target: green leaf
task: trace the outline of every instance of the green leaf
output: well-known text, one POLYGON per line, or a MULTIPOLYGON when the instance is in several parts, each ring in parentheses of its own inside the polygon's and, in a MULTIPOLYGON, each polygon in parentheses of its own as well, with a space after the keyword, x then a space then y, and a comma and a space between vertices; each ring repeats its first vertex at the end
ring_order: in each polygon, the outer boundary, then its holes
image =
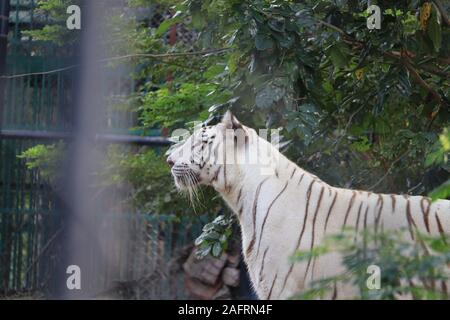
POLYGON ((212 79, 225 71, 225 65, 223 64, 215 64, 208 68, 203 75, 205 79, 212 79))
POLYGON ((425 161, 425 166, 428 167, 432 166, 433 165, 439 164, 443 162, 445 158, 445 155, 443 151, 439 149, 428 154, 427 154, 425 161))
POLYGON ((450 151, 450 132, 449 128, 444 128, 443 133, 439 136, 439 140, 442 146, 443 151, 446 152, 450 151))
POLYGON ((239 52, 236 51, 231 54, 230 55, 227 62, 227 67, 230 73, 234 73, 237 69, 240 56, 239 52))
POLYGON ((399 82, 403 90, 403 93, 407 96, 411 95, 412 87, 410 80, 409 79, 409 74, 406 72, 401 72, 399 75, 399 82))
POLYGON ((210 231, 214 229, 214 223, 208 223, 205 225, 204 226, 202 230, 205 231, 210 231))
POLYGON ((285 19, 281 17, 282 18, 271 19, 268 24, 271 29, 278 32, 284 32, 285 30, 285 19))
POLYGON ((217 232, 215 231, 213 231, 205 235, 205 239, 214 241, 218 241, 219 240, 221 235, 217 232))
POLYGON ((196 254, 197 258, 201 258, 200 259, 206 256, 210 253, 211 249, 211 246, 208 246, 204 248, 196 251, 196 254))
POLYGON ((317 23, 313 20, 312 15, 310 11, 305 9, 302 9, 295 14, 296 18, 296 23, 299 27, 310 28, 317 23))
POLYGON ((450 179, 446 181, 446 182, 429 193, 429 195, 432 199, 432 201, 434 201, 440 199, 446 199, 450 197, 450 179))
POLYGON ((258 33, 255 37, 255 47, 259 50, 261 51, 266 50, 272 48, 274 44, 273 41, 269 35, 261 33, 258 33))
POLYGON ((272 106, 274 102, 278 101, 283 97, 285 93, 284 89, 276 86, 270 85, 268 85, 258 92, 255 98, 255 102, 257 107, 264 109, 266 109, 272 106))
POLYGON ((194 241, 195 246, 200 246, 203 242, 205 239, 203 235, 199 236, 197 239, 196 237, 195 243, 194 241))
POLYGON ((442 40, 442 30, 441 25, 440 18, 435 9, 433 8, 432 16, 431 16, 429 22, 428 20, 428 24, 427 33, 431 40, 433 44, 435 50, 437 53, 440 49, 442 40))
POLYGON ((347 56, 343 51, 342 46, 338 45, 334 45, 329 48, 329 52, 330 58, 333 64, 334 65, 339 68, 345 67, 347 65, 348 61, 349 60, 347 56))
POLYGON ((279 40, 279 45, 284 48, 289 48, 294 44, 295 38, 287 34, 288 35, 283 35, 282 39, 279 40))
POLYGON ((180 14, 173 17, 174 18, 164 20, 159 26, 156 31, 155 34, 157 36, 161 36, 168 31, 169 28, 174 25, 180 22, 181 20, 180 14))
POLYGON ((220 243, 215 243, 212 248, 212 252, 211 252, 214 257, 219 257, 221 255, 222 251, 222 247, 220 243))
POLYGON ((440 238, 436 239, 432 239, 430 245, 433 250, 440 253, 448 252, 449 248, 449 247, 446 242, 443 238, 440 238))

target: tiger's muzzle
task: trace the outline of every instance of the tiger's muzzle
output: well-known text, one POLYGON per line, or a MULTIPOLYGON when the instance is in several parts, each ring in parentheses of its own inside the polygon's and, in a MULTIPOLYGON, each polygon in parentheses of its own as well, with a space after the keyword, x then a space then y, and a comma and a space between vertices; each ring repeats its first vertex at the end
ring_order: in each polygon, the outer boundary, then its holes
POLYGON ((185 164, 177 164, 172 167, 171 172, 174 178, 176 186, 181 189, 186 188, 192 188, 198 186, 200 183, 200 174, 196 172, 187 165, 185 164))

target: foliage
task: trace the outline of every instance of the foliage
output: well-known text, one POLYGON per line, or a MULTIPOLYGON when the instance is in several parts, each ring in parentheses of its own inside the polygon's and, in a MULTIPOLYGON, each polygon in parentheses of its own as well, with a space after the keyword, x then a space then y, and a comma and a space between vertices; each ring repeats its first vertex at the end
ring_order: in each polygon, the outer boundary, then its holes
POLYGON ((199 84, 183 83, 175 90, 171 92, 168 88, 161 88, 157 91, 151 92, 143 98, 141 110, 141 118, 142 124, 146 127, 152 127, 157 125, 171 128, 175 128, 184 126, 186 122, 196 120, 207 120, 209 113, 205 110, 212 104, 219 99, 218 95, 214 94, 215 88, 214 84, 199 84))
POLYGON ((170 126, 194 119, 206 119, 206 109, 213 114, 221 114, 225 108, 231 107, 244 122, 255 127, 284 127, 283 136, 292 141, 288 155, 305 168, 317 173, 326 180, 336 185, 388 192, 404 192, 425 193, 440 183, 449 172, 444 167, 444 178, 424 179, 432 170, 426 168, 424 160, 430 146, 437 141, 437 133, 449 123, 449 78, 447 55, 450 37, 449 29, 437 7, 426 1, 400 2, 377 1, 383 11, 382 30, 368 30, 366 26, 367 1, 305 1, 298 3, 287 1, 141 1, 130 1, 130 5, 158 7, 159 12, 169 11, 175 13, 172 19, 149 31, 146 24, 136 25, 140 35, 135 40, 135 50, 158 53, 196 51, 212 48, 225 48, 220 54, 210 55, 175 56, 138 62, 142 73, 152 78, 143 87, 143 123, 148 126, 158 119, 165 125, 170 126), (167 33, 173 25, 195 32, 199 36, 193 44, 185 44, 182 40, 172 45, 166 41, 167 33), (214 84, 214 94, 198 100, 197 108, 179 100, 196 101, 197 90, 182 90, 184 84, 200 89, 214 84), (170 105, 171 116, 161 105, 170 105), (229 104, 223 103, 232 97, 236 98, 229 104), (430 14, 421 13, 426 7, 430 14), (148 47, 142 46, 145 38, 148 47), (214 104, 209 110, 207 103, 214 104), (166 81, 169 73, 172 79, 166 81))
POLYGON ((293 258, 293 263, 319 257, 331 252, 338 252, 342 257, 342 261, 345 267, 345 271, 337 275, 312 282, 308 289, 293 298, 298 299, 313 299, 332 295, 335 282, 353 284, 360 292, 354 299, 363 299, 390 300, 405 297, 411 297, 415 299, 448 299, 441 290, 441 281, 448 280, 447 267, 450 261, 450 247, 447 240, 441 237, 435 238, 429 236, 416 234, 419 240, 413 244, 410 240, 410 235, 406 230, 386 231, 376 233, 369 231, 359 233, 359 241, 355 241, 355 230, 348 229, 344 233, 326 238, 321 246, 317 247, 311 252, 297 252, 293 258), (379 267, 380 273, 380 288, 369 289, 367 284, 369 275, 368 267, 372 265, 379 267))
POLYGON ((49 22, 42 29, 28 30, 23 31, 23 34, 31 37, 35 40, 49 42, 53 43, 59 46, 67 46, 75 44, 79 40, 80 32, 79 30, 69 30, 66 26, 66 20, 69 16, 66 11, 70 5, 76 5, 81 6, 82 0, 39 0, 36 12, 38 14, 45 15, 49 22))
POLYGON ((227 217, 223 215, 219 215, 211 222, 207 224, 203 227, 202 234, 196 239, 195 244, 197 247, 196 255, 198 258, 202 258, 210 254, 215 257, 218 257, 227 249, 230 238, 232 235, 232 231, 233 218, 227 217))
MULTIPOLYGON (((435 142, 432 148, 432 152, 429 153, 426 159, 426 163, 428 166, 437 165, 444 167, 448 170, 450 170, 450 165, 448 161, 450 150, 450 128, 445 128, 443 132, 439 137, 439 140, 435 142)), ((440 186, 431 191, 429 195, 431 196, 432 200, 450 198, 450 179, 444 183, 440 186)))
POLYGON ((50 145, 36 145, 22 152, 17 158, 25 159, 27 169, 34 170, 38 170, 42 178, 50 182, 51 185, 56 185, 59 175, 61 163, 61 157, 63 153, 64 148, 64 144, 60 141, 59 143, 50 145))
MULTIPOLYGON (((429 1, 377 2, 383 12, 382 30, 368 30, 365 25, 367 1, 306 1, 299 3, 288 1, 165 1, 129 0, 130 8, 150 7, 149 19, 118 15, 112 16, 110 29, 115 40, 110 47, 111 54, 181 52, 225 48, 217 54, 161 57, 135 60, 136 68, 135 78, 143 80, 138 88, 141 125, 146 128, 159 124, 173 129, 193 120, 205 120, 209 111, 215 115, 230 106, 244 122, 255 127, 284 127, 283 133, 291 143, 289 156, 305 168, 315 172, 331 183, 339 186, 371 189, 377 191, 427 193, 448 177, 448 167, 441 170, 442 177, 423 179, 431 173, 424 160, 430 145, 436 143, 438 134, 449 123, 449 84, 448 55, 450 33, 442 12, 429 1), (174 25, 196 33, 197 39, 192 44, 181 41, 172 44, 167 41, 167 34, 174 25), (172 12, 173 16, 156 28, 149 28, 149 20, 161 12, 172 12), (234 95, 233 103, 225 104, 234 95)), ((57 10, 54 5, 45 9, 57 10)))

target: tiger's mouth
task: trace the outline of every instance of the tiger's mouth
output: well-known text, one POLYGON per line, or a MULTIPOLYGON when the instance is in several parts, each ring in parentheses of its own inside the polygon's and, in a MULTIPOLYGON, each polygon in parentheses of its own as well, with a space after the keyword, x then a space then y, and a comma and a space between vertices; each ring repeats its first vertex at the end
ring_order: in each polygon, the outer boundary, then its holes
POLYGON ((174 178, 175 184, 179 190, 185 190, 194 189, 199 186, 201 180, 199 174, 193 170, 185 166, 179 167, 178 166, 171 169, 172 175, 174 178))

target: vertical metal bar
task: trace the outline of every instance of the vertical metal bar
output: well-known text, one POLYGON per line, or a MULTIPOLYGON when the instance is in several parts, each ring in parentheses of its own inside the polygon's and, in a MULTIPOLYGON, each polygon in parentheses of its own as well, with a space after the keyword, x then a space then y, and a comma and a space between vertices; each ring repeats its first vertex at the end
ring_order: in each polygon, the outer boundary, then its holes
POLYGON ((77 265, 81 270, 83 284, 80 290, 71 290, 66 285, 65 274, 61 280, 60 298, 70 299, 91 297, 98 292, 97 280, 100 276, 92 266, 93 256, 99 264, 108 263, 101 249, 98 236, 100 231, 99 224, 101 212, 99 200, 92 197, 93 190, 91 186, 95 185, 92 174, 100 164, 101 155, 93 151, 95 142, 92 138, 100 125, 102 115, 102 98, 99 92, 102 73, 101 66, 97 63, 102 55, 102 49, 100 45, 101 34, 97 31, 102 29, 100 25, 103 21, 102 15, 104 11, 105 1, 84 1, 81 9, 84 17, 82 29, 81 50, 81 66, 78 80, 77 101, 74 116, 74 140, 68 155, 66 183, 65 200, 68 206, 67 211, 65 249, 67 253, 63 265, 66 269, 68 265, 77 265), (91 284, 90 288, 85 286, 91 284))
MULTIPOLYGON (((10 116, 6 118, 6 125, 9 127, 15 127, 15 112, 18 104, 17 101, 17 81, 20 79, 13 79, 9 82, 11 82, 11 93, 10 95, 11 99, 9 100, 9 104, 7 107, 7 111, 9 115, 10 116)), ((17 71, 15 65, 13 68, 13 71, 14 75, 17 71)))
MULTIPOLYGON (((10 4, 10 0, 0 0, 0 76, 5 74, 6 61, 7 47, 7 39, 9 28, 9 20, 10 4)), ((0 78, 0 129, 2 128, 3 120, 4 99, 4 95, 5 85, 6 79, 0 78)))
POLYGON ((61 95, 62 86, 62 82, 61 78, 63 77, 62 73, 57 73, 56 97, 56 105, 55 107, 56 113, 54 117, 55 127, 56 130, 61 130, 63 117, 62 116, 62 98, 61 100, 62 94, 61 95))
POLYGON ((37 112, 38 106, 39 97, 38 80, 38 76, 34 75, 33 78, 34 78, 33 83, 33 90, 31 107, 32 111, 32 119, 30 119, 30 129, 35 129, 38 121, 37 114, 38 116, 38 110, 37 112))
MULTIPOLYGON (((24 96, 25 98, 24 103, 21 107, 20 111, 21 113, 21 117, 20 121, 21 125, 22 128, 26 129, 28 128, 27 123, 28 118, 26 110, 31 107, 32 103, 31 89, 32 87, 32 78, 31 76, 27 76, 25 82, 24 96)), ((31 62, 29 58, 27 61, 26 68, 26 72, 29 73, 31 72, 31 62)))

